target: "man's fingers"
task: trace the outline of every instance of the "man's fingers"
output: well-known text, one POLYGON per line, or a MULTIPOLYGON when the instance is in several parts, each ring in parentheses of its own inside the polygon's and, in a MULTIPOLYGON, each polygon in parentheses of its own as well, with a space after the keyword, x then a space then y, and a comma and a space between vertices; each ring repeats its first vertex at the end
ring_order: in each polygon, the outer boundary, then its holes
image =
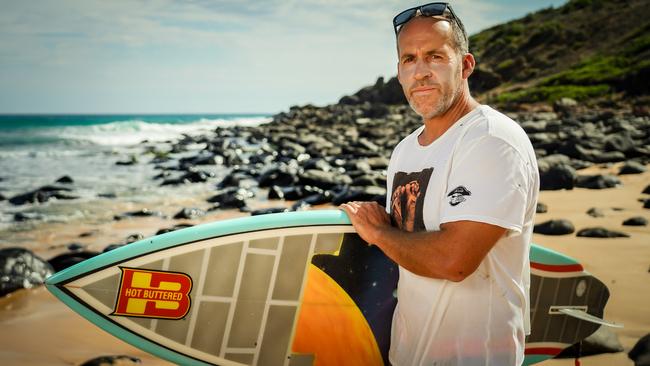
POLYGON ((348 203, 344 203, 339 206, 339 208, 345 211, 348 215, 355 214, 357 213, 358 208, 353 206, 348 203))

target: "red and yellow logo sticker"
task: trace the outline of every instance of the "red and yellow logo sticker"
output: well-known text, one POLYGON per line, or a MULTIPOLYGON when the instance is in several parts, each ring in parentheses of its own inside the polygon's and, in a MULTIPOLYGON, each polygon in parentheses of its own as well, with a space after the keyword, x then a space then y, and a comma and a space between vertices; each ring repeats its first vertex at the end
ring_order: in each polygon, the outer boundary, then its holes
POLYGON ((120 267, 122 275, 116 306, 112 315, 169 319, 181 319, 188 313, 191 301, 189 295, 192 288, 192 280, 188 275, 183 273, 120 267))

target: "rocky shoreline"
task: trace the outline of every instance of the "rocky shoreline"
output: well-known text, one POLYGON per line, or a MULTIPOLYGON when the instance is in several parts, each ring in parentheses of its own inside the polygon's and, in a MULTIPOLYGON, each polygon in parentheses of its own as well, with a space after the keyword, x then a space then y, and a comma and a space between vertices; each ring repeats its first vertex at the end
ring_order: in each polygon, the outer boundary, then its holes
MULTIPOLYGON (((151 179, 161 186, 172 186, 202 183, 214 187, 205 202, 205 207, 179 207, 173 218, 177 220, 195 220, 216 211, 236 210, 253 215, 307 209, 313 206, 336 205, 352 200, 373 200, 385 204, 386 170, 393 147, 405 136, 420 126, 420 119, 406 104, 387 104, 376 101, 386 97, 372 88, 342 99, 340 103, 324 107, 306 106, 292 108, 273 117, 271 122, 257 126, 218 128, 211 134, 188 136, 162 144, 142 143, 143 156, 118 161, 117 165, 152 164, 158 173, 151 179), (257 201, 267 201, 266 208, 251 209, 257 201), (203 146, 198 151, 187 146, 203 146), (225 172, 218 176, 214 170, 225 172)), ((575 188, 602 189, 615 189, 621 185, 620 175, 644 173, 650 160, 650 116, 637 116, 631 110, 615 112, 610 109, 590 109, 566 99, 540 111, 520 111, 507 114, 520 123, 533 143, 538 157, 542 190, 571 190, 575 188), (608 167, 615 163, 621 166, 617 173, 585 175, 577 172, 588 167, 608 167)), ((0 249, 0 296, 40 284, 47 275, 98 254, 74 243, 68 243, 66 252, 44 261, 22 247, 0 249)), ((74 201, 74 179, 64 176, 52 185, 6 198, 12 205, 29 207, 53 199, 74 201)), ((567 219, 554 219, 537 225, 534 232, 546 235, 569 235, 577 230, 567 219)), ((576 231, 578 236, 609 238, 630 236, 623 232, 602 227, 586 227, 576 231)), ((139 217, 168 217, 157 211, 144 208, 134 211, 113 213, 113 221, 139 217)), ((119 243, 107 244, 103 252, 142 239, 142 234, 136 234, 119 243)), ((639 205, 650 209, 650 186, 639 193, 639 205)), ((642 217, 630 217, 625 225, 646 226, 648 221, 642 217)), ((158 234, 193 225, 175 222, 173 226, 159 229, 158 234)), ((39 219, 30 215, 17 213, 14 218, 16 222, 39 219)), ((588 214, 596 217, 603 214, 591 209, 588 214)), ((544 212, 547 208, 541 203, 537 212, 544 212)))

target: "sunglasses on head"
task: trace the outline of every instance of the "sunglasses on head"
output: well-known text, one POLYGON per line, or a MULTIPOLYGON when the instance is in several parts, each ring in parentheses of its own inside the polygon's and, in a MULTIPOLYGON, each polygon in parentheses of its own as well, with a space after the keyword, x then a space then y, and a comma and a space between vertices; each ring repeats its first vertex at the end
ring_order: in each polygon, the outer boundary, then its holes
POLYGON ((401 26, 403 25, 419 14, 426 17, 439 16, 443 16, 455 21, 464 32, 464 27, 454 13, 449 3, 439 2, 434 2, 404 10, 394 17, 393 22, 395 33, 397 34, 401 26))

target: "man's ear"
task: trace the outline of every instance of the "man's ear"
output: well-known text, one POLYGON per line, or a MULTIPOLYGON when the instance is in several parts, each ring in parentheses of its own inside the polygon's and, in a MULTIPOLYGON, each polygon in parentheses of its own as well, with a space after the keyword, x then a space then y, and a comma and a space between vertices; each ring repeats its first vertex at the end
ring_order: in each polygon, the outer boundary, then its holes
POLYGON ((464 79, 468 79, 471 74, 472 74, 475 67, 476 63, 474 56, 470 53, 466 53, 463 57, 462 60, 462 78, 464 79))

